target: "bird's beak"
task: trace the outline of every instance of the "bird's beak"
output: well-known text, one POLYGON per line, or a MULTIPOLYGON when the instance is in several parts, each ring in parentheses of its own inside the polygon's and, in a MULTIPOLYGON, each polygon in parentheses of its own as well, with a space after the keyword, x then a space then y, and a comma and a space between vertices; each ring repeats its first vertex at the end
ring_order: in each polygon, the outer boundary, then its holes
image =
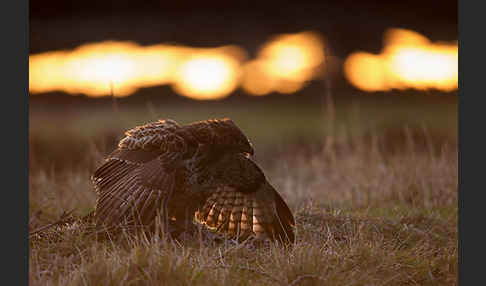
POLYGON ((254 151, 253 147, 251 143, 249 143, 249 147, 246 153, 246 157, 249 158, 254 155, 254 151))

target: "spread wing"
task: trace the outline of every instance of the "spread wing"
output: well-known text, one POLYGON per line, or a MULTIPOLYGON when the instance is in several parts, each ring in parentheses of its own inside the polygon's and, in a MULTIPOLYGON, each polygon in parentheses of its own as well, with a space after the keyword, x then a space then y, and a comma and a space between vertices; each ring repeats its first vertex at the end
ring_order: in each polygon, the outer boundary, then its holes
POLYGON ((139 223, 149 227, 154 221, 158 211, 163 211, 166 203, 175 188, 176 165, 181 159, 187 147, 183 139, 174 132, 180 127, 174 121, 168 120, 152 123, 132 129, 126 132, 126 137, 121 140, 117 149, 107 157, 104 163, 93 174, 92 181, 98 194, 98 198, 95 211, 95 218, 97 225, 114 226, 124 223, 139 223))
POLYGON ((295 238, 293 229, 295 225, 294 218, 289 208, 277 191, 272 187, 256 164, 242 154, 235 154, 229 156, 217 163, 216 169, 221 171, 215 171, 212 186, 204 202, 195 215, 195 221, 214 231, 225 235, 231 239, 244 239, 250 236, 261 238, 266 237, 284 242, 294 242, 295 238))

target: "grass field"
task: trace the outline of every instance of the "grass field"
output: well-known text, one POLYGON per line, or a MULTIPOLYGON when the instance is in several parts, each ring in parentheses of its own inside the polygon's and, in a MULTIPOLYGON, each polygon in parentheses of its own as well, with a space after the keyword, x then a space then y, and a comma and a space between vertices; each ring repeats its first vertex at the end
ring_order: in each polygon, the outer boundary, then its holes
POLYGON ((289 205, 296 218, 297 243, 288 248, 273 244, 258 248, 226 244, 216 246, 201 245, 196 241, 184 246, 129 237, 129 243, 121 244, 95 240, 80 228, 68 230, 58 237, 30 240, 29 272, 31 285, 457 285, 458 265, 457 222, 458 216, 457 105, 453 103, 435 103, 431 100, 415 103, 400 98, 401 104, 386 102, 336 104, 331 106, 285 104, 268 106, 215 104, 208 107, 192 108, 147 105, 139 108, 119 108, 116 118, 105 109, 49 112, 30 106, 30 172, 29 209, 31 230, 56 220, 66 211, 74 209, 75 215, 83 215, 92 210, 96 198, 89 180, 91 173, 120 138, 124 130, 160 117, 171 117, 182 123, 213 117, 230 116, 239 125, 255 144, 257 160, 268 179, 289 205))

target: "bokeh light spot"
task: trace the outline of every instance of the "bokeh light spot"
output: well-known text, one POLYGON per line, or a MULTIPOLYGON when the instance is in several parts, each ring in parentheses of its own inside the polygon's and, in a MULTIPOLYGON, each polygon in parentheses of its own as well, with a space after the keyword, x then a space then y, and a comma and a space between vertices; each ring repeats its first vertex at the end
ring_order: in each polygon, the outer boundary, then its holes
POLYGON ((347 58, 344 64, 345 77, 357 88, 367 91, 384 91, 392 88, 401 89, 411 88, 418 89, 437 89, 447 91, 452 91, 458 88, 458 52, 457 43, 432 43, 425 37, 416 32, 402 29, 390 29, 385 32, 384 39, 385 45, 380 55, 374 55, 362 52, 353 53, 347 58))
POLYGON ((256 95, 264 95, 274 91, 282 93, 292 93, 297 91, 303 87, 307 82, 318 76, 324 62, 324 43, 321 37, 315 32, 301 32, 303 33, 278 35, 263 45, 259 51, 256 59, 246 64, 244 69, 245 75, 242 85, 245 90, 250 93, 256 95))
POLYGON ((178 71, 174 89, 178 92, 186 96, 196 99, 218 99, 228 95, 237 87, 239 75, 239 63, 230 57, 217 54, 212 55, 202 55, 192 58, 181 64, 178 71))

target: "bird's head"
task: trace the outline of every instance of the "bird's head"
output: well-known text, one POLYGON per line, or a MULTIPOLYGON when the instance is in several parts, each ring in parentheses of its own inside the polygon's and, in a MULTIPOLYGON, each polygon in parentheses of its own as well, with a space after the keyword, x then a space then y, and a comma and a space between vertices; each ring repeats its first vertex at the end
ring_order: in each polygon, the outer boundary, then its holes
POLYGON ((201 121, 191 123, 185 127, 196 139, 199 144, 210 146, 214 152, 223 152, 242 153, 249 157, 255 153, 252 145, 249 140, 232 120, 228 118, 224 118, 222 119, 212 119, 201 121))
POLYGON ((254 154, 254 150, 252 145, 248 138, 241 130, 232 120, 228 118, 223 118, 225 119, 216 120, 217 124, 215 124, 214 129, 217 135, 217 144, 224 149, 229 150, 240 153, 244 153, 248 157, 254 154))

